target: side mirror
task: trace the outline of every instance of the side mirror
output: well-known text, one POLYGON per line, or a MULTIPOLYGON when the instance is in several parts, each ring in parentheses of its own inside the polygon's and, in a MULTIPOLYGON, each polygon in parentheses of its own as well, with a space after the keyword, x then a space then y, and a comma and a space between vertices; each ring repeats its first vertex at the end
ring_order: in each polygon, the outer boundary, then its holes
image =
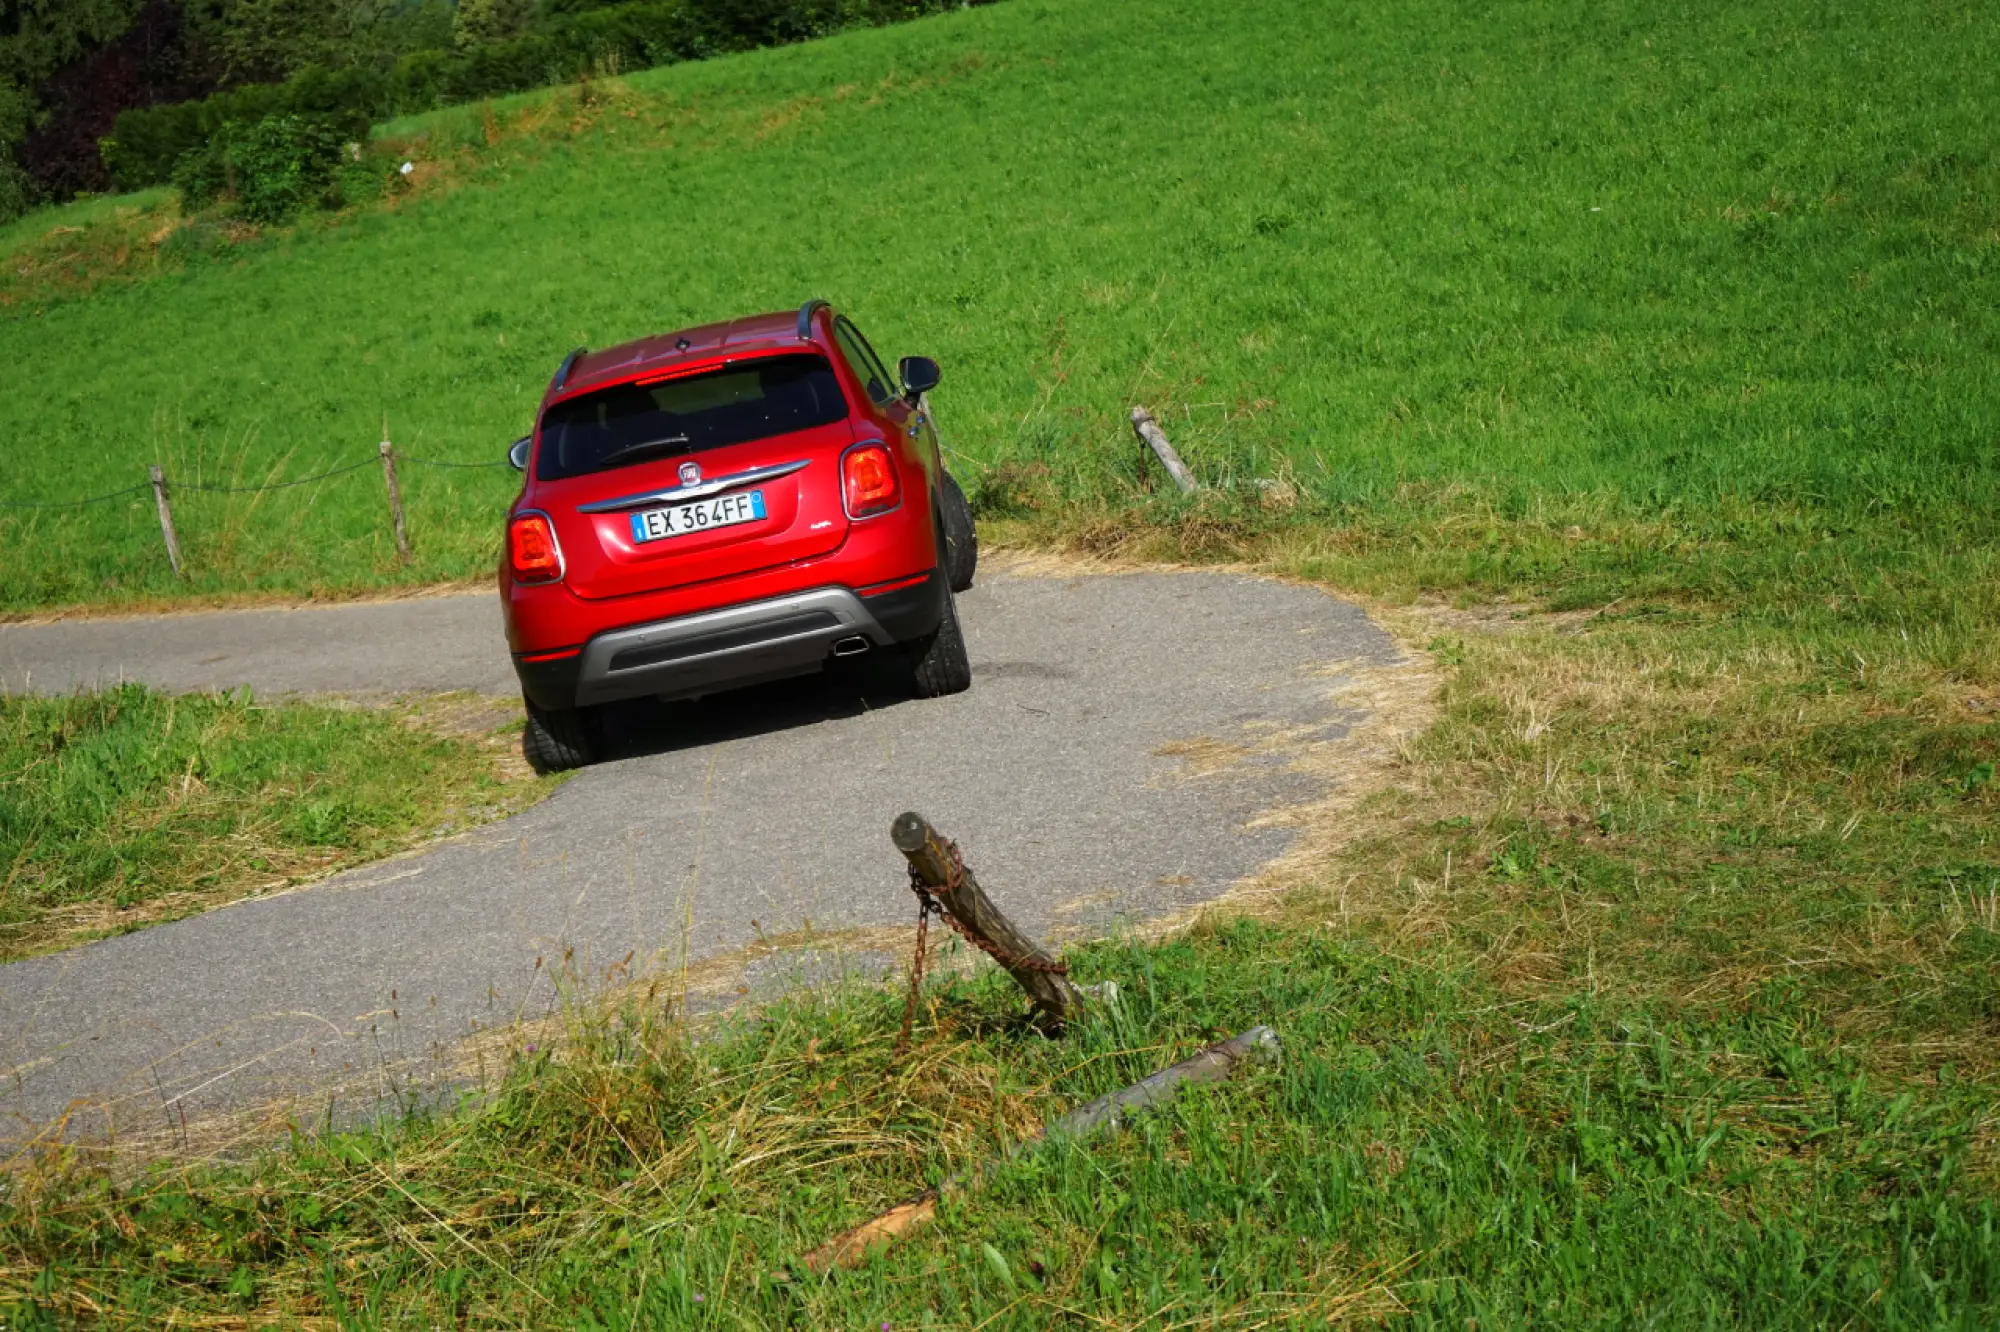
POLYGON ((929 357, 903 357, 899 364, 899 373, 906 397, 912 399, 935 388, 940 381, 941 371, 936 361, 929 357))
POLYGON ((508 451, 507 460, 515 470, 525 472, 528 463, 532 440, 531 436, 521 438, 513 442, 508 451))

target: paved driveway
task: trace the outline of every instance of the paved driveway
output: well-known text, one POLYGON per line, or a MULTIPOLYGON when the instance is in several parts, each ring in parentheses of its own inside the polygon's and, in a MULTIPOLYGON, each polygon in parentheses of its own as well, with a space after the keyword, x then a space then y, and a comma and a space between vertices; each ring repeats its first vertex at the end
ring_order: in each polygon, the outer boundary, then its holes
MULTIPOLYGON (((896 813, 914 807, 955 838, 999 902, 1036 935, 1100 931, 1212 898, 1285 848, 1285 832, 1246 826, 1258 812, 1319 794, 1323 785, 1259 742, 1281 732, 1299 743, 1338 742, 1358 717, 1329 698, 1346 670, 1394 661, 1391 641, 1358 610, 1314 590, 1236 575, 1182 572, 1052 578, 994 573, 961 600, 976 677, 970 693, 938 701, 903 700, 881 672, 778 685, 692 704, 631 706, 618 714, 619 752, 525 813, 414 856, 359 869, 316 885, 0 969, 0 1137, 12 1137, 74 1106, 76 1132, 148 1135, 234 1106, 288 1097, 306 1114, 431 1092, 467 1075, 477 1031, 550 1011, 562 962, 586 986, 662 963, 758 988, 835 966, 887 967, 883 927, 907 926, 914 907, 886 830, 896 813), (814 947, 772 950, 759 940, 799 940, 810 929, 814 947)), ((314 609, 214 613, 0 628, 0 676, 9 688, 61 690, 125 678, 182 690, 247 684, 262 691, 512 690, 491 597, 476 595, 314 609)))

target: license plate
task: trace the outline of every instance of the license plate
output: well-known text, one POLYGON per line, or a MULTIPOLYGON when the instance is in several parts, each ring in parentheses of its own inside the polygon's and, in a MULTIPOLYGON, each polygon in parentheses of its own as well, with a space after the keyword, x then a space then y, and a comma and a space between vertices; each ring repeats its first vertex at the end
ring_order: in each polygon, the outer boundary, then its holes
POLYGON ((762 490, 752 490, 676 506, 632 513, 630 521, 634 543, 643 543, 764 519, 766 512, 762 490))

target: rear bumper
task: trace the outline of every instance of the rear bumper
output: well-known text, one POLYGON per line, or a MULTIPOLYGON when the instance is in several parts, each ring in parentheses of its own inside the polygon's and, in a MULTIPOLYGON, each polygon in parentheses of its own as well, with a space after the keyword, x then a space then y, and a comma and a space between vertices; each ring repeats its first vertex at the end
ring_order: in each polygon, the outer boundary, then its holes
POLYGON ((933 633, 942 617, 947 593, 944 576, 934 570, 917 581, 869 596, 846 587, 830 586, 604 631, 573 654, 538 661, 517 654, 514 661, 524 694, 540 708, 561 709, 651 695, 670 699, 698 696, 753 683, 812 673, 833 657, 835 645, 859 637, 875 648, 886 648, 933 633))

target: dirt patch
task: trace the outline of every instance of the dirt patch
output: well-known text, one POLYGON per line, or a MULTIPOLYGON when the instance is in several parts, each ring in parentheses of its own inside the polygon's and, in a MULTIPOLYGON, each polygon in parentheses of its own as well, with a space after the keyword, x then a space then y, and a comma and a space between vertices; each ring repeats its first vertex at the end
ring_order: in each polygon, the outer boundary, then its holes
POLYGON ((1292 769, 1322 782, 1326 793, 1318 800, 1272 809, 1251 825, 1293 830, 1294 842, 1285 853, 1214 900, 1173 917, 1163 918, 1140 932, 1150 937, 1163 937, 1220 914, 1270 915, 1293 889, 1324 882, 1346 846, 1381 829, 1386 816, 1370 808, 1371 800, 1407 775, 1411 763, 1407 745, 1437 718, 1438 675, 1428 656, 1405 647, 1408 657, 1403 663, 1342 672, 1331 697, 1354 711, 1350 729, 1340 739, 1324 739, 1323 728, 1275 734, 1248 748, 1246 755, 1282 755, 1292 769))
POLYGON ((1224 771, 1241 763, 1255 752, 1251 746, 1227 742, 1205 735, 1159 746, 1152 751, 1155 756, 1179 759, 1183 776, 1202 776, 1224 771))

